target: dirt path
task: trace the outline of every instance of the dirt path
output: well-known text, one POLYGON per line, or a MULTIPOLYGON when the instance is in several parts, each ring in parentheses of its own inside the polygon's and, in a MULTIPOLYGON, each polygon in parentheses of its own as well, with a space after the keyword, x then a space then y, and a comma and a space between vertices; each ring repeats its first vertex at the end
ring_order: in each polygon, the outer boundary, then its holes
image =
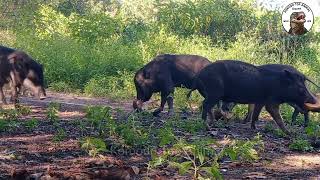
MULTIPOLYGON (((19 121, 25 121, 31 118, 35 118, 39 120, 39 126, 31 131, 24 128, 14 128, 9 132, 0 132, 0 179, 6 179, 10 177, 14 179, 23 179, 27 177, 37 179, 69 179, 107 179, 113 176, 119 179, 140 179, 147 176, 146 163, 150 156, 134 154, 130 156, 124 155, 117 156, 111 153, 105 153, 98 158, 92 158, 80 149, 78 138, 80 135, 79 129, 75 128, 75 122, 84 117, 83 108, 88 105, 105 105, 110 106, 115 109, 119 108, 123 109, 127 113, 131 111, 131 102, 122 101, 120 102, 113 101, 103 98, 92 98, 48 92, 48 99, 41 101, 26 97, 21 97, 21 103, 31 107, 32 113, 19 119, 19 121), (54 142, 55 134, 57 130, 50 121, 46 120, 45 109, 51 101, 57 102, 62 105, 58 116, 61 119, 60 126, 65 129, 67 136, 64 140, 58 143, 54 142), (135 167, 139 168, 139 172, 134 172, 135 167)), ((320 179, 320 150, 312 153, 301 153, 293 152, 288 149, 289 140, 284 138, 278 138, 269 133, 264 133, 262 130, 266 122, 261 120, 258 124, 258 131, 254 132, 250 129, 248 124, 243 124, 236 122, 228 122, 227 127, 218 129, 218 133, 214 138, 221 140, 226 136, 233 138, 251 138, 259 131, 262 135, 265 145, 265 151, 261 154, 261 158, 257 161, 253 163, 244 163, 222 162, 220 169, 226 179, 320 179)), ((150 173, 149 178, 168 179, 190 179, 187 177, 179 176, 171 170, 165 169, 150 173)))
POLYGON ((83 110, 83 106, 84 107, 91 105, 100 105, 109 106, 113 108, 120 108, 125 110, 126 111, 131 111, 132 107, 132 102, 118 101, 108 99, 104 98, 96 98, 84 97, 72 94, 66 94, 51 92, 47 92, 47 99, 43 100, 37 100, 31 97, 21 97, 20 99, 21 103, 29 105, 44 107, 49 106, 47 105, 51 102, 56 102, 60 104, 61 104, 62 111, 63 110, 74 110, 76 111, 83 110))

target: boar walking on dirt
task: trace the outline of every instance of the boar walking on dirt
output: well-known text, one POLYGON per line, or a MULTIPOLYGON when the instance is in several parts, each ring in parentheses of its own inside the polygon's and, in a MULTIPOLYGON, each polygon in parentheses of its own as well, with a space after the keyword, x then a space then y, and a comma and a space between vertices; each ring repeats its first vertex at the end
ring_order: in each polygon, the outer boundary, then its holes
MULTIPOLYGON (((294 111, 292 115, 292 119, 291 123, 292 125, 295 124, 296 119, 299 113, 305 114, 304 115, 304 124, 305 128, 308 124, 309 120, 309 111, 314 112, 320 112, 320 106, 315 106, 311 107, 311 105, 300 107, 299 106, 292 103, 290 103, 288 104, 294 108, 294 111)), ((266 69, 268 69, 272 71, 277 71, 280 73, 284 71, 284 70, 295 71, 296 71, 292 66, 275 64, 265 64, 267 65, 262 65, 259 67, 266 69)), ((248 112, 244 120, 244 124, 245 123, 252 121, 252 117, 254 110, 255 107, 254 104, 249 104, 248 108, 248 112)), ((228 107, 225 111, 229 111, 228 112, 232 111, 232 110, 235 105, 234 103, 227 103, 228 107)), ((305 80, 310 82, 317 87, 320 88, 318 85, 311 80, 307 78, 305 80)), ((313 94, 317 99, 318 100, 319 99, 319 95, 315 95, 313 94)))
POLYGON ((0 46, 0 103, 6 103, 5 97, 3 91, 3 87, 5 83, 10 83, 11 89, 11 101, 16 102, 18 97, 18 90, 23 86, 31 90, 35 96, 41 99, 46 99, 46 94, 44 86, 44 82, 43 69, 42 65, 38 63, 34 60, 28 55, 24 52, 9 48, 8 47, 0 46))
POLYGON ((169 108, 169 114, 174 114, 173 105, 173 95, 175 87, 180 87, 191 88, 193 83, 194 77, 198 72, 211 63, 209 60, 203 57, 195 55, 176 55, 164 54, 156 57, 150 62, 136 72, 134 79, 137 95, 136 100, 134 100, 133 105, 134 109, 141 110, 144 102, 148 101, 151 97, 153 93, 160 92, 161 94, 161 106, 152 113, 156 116, 163 110, 167 101, 169 108))
POLYGON ((202 119, 206 121, 208 111, 211 119, 215 119, 213 115, 210 111, 219 101, 239 103, 242 104, 256 104, 252 116, 252 122, 251 127, 255 130, 255 123, 258 119, 261 109, 265 106, 267 111, 269 112, 278 125, 285 133, 289 133, 286 129, 279 111, 279 105, 283 103, 293 103, 300 107, 304 107, 307 102, 313 104, 317 102, 316 98, 310 93, 305 84, 307 78, 301 73, 291 66, 274 64, 270 65, 275 67, 282 66, 286 66, 287 68, 281 71, 275 70, 272 68, 266 68, 235 60, 221 60, 213 63, 204 68, 196 77, 196 81, 192 90, 196 89, 203 94, 205 98, 203 104, 202 119))

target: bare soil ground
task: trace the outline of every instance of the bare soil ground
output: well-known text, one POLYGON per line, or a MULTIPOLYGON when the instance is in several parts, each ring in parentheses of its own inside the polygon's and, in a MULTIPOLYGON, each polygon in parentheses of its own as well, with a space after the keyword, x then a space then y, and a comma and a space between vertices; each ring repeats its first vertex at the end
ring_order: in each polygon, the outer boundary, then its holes
MULTIPOLYGON (((184 176, 179 176, 174 170, 165 168, 147 172, 147 163, 150 159, 149 155, 133 154, 127 154, 119 152, 111 153, 106 153, 96 158, 92 158, 79 148, 79 130, 74 126, 74 121, 84 118, 83 108, 88 105, 104 105, 122 109, 128 113, 131 111, 131 102, 122 101, 118 102, 102 98, 90 98, 49 92, 48 99, 41 101, 26 97, 21 97, 21 103, 29 106, 33 109, 31 114, 20 118, 19 121, 25 121, 33 117, 39 120, 39 126, 35 129, 31 131, 23 128, 19 128, 13 131, 7 132, 0 132, 0 179, 24 179, 28 178, 35 179, 140 179, 144 178, 157 179, 190 179, 190 177, 184 176), (59 113, 60 122, 60 126, 66 130, 67 137, 61 142, 57 143, 53 142, 53 137, 56 130, 50 121, 46 120, 45 109, 51 101, 59 102, 62 106, 59 113)), ((258 130, 254 131, 250 129, 248 124, 244 124, 232 121, 227 123, 227 127, 217 129, 218 134, 212 137, 218 140, 223 140, 225 136, 242 139, 254 137, 258 131, 262 135, 265 146, 265 150, 260 155, 260 159, 252 163, 236 163, 228 161, 222 163, 220 168, 225 179, 320 179, 320 151, 316 149, 315 152, 309 153, 293 152, 288 149, 288 144, 291 140, 284 138, 278 138, 271 134, 263 132, 263 128, 267 120, 260 120, 257 125, 258 130)), ((162 118, 154 118, 155 121, 165 120, 165 116, 162 118)))

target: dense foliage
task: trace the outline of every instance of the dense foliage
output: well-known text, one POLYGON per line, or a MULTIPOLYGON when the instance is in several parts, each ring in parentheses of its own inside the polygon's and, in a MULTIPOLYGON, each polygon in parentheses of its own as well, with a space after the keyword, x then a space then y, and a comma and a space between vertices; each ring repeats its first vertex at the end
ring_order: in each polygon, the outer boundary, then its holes
POLYGON ((244 1, 222 0, 147 0, 125 0, 121 1, 113 0, 102 1, 90 0, 17 1, 9 0, 0 3, 1 18, 0 27, 0 44, 24 50, 44 64, 47 85, 53 89, 67 92, 74 91, 83 92, 88 95, 101 96, 111 96, 123 98, 134 96, 133 73, 155 56, 162 53, 195 54, 207 57, 213 61, 220 59, 239 59, 256 64, 271 63, 284 63, 293 65, 319 82, 320 50, 319 20, 317 19, 312 31, 303 36, 297 37, 291 37, 284 33, 281 23, 281 14, 277 11, 268 11, 260 7, 252 0, 244 1))

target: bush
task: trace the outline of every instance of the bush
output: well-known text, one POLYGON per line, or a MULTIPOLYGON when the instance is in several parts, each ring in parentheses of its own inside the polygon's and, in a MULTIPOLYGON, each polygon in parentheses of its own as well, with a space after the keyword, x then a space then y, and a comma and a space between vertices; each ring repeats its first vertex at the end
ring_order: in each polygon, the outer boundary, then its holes
MULTIPOLYGON (((23 3, 15 13, 15 19, 8 15, 4 15, 0 28, 0 42, 5 45, 23 50, 44 65, 46 82, 48 86, 57 91, 68 92, 75 90, 94 96, 118 96, 122 98, 131 98, 134 93, 132 78, 134 73, 157 55, 165 53, 186 54, 196 54, 209 58, 212 62, 221 59, 238 59, 254 64, 277 63, 292 64, 312 79, 319 83, 320 39, 319 32, 313 31, 303 36, 291 37, 283 34, 279 12, 255 8, 252 1, 238 2, 229 0, 169 1, 143 1, 139 0, 118 2, 119 1, 68 1, 42 2, 38 1, 23 3)), ((201 98, 197 96, 194 101, 199 102, 201 98)), ((177 92, 178 99, 183 93, 177 92)), ((5 7, 4 4, 0 4, 0 9, 5 7)), ((183 103, 177 102, 183 109, 183 103)), ((8 2, 9 6, 14 2, 8 2)), ((316 89, 310 86, 312 90, 316 89)))
POLYGON ((130 98, 134 96, 135 89, 133 81, 133 75, 130 73, 125 72, 121 73, 120 72, 118 73, 122 75, 115 76, 97 77, 91 79, 86 85, 84 89, 84 93, 87 95, 92 96, 98 96, 102 97, 103 96, 107 96, 113 98, 130 98))
POLYGON ((289 147, 291 150, 300 151, 309 151, 313 150, 313 148, 309 142, 309 141, 302 139, 295 139, 289 146, 289 147))

